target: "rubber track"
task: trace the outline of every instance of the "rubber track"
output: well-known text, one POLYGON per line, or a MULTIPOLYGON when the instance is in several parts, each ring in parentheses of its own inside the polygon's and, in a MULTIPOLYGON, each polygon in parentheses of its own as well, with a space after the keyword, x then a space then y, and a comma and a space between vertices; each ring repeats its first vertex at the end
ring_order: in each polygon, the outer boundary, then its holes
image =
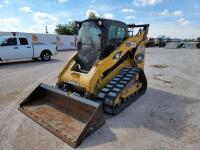
POLYGON ((98 94, 98 100, 100 100, 103 104, 103 108, 105 112, 115 115, 119 113, 129 106, 132 103, 145 93, 145 92, 147 88, 147 80, 145 75, 142 69, 134 67, 127 67, 123 69, 122 69, 120 73, 109 82, 106 85, 98 94), (114 105, 115 100, 121 92, 125 89, 127 84, 131 81, 133 80, 133 76, 137 73, 139 73, 139 79, 142 83, 142 86, 140 90, 135 94, 128 97, 126 101, 124 101, 118 106, 117 107, 115 106, 114 105))

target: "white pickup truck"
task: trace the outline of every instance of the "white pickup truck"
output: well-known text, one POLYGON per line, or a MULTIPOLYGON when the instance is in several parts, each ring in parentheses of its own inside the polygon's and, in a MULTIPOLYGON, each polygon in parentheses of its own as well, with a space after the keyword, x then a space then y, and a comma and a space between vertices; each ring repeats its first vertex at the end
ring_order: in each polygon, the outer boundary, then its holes
POLYGON ((50 44, 45 44, 33 45, 32 42, 29 41, 28 38, 24 37, 14 36, 1 36, 0 39, 0 61, 16 60, 21 59, 28 59, 32 58, 34 60, 38 58, 40 58, 44 61, 48 61, 50 60, 52 55, 56 55, 57 54, 56 45, 50 44))

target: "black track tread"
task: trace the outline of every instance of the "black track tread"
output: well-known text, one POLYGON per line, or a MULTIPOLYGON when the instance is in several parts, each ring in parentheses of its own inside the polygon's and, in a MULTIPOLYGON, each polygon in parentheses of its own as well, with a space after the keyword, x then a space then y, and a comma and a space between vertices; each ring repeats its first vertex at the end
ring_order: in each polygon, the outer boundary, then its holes
POLYGON ((122 69, 120 73, 109 82, 108 83, 105 87, 110 84, 114 85, 113 87, 109 89, 109 92, 106 92, 101 90, 99 93, 103 93, 105 94, 104 98, 100 97, 96 97, 102 102, 103 102, 103 108, 105 112, 111 114, 116 115, 122 111, 126 108, 132 103, 138 99, 138 98, 144 94, 147 88, 147 80, 145 75, 142 69, 134 67, 129 67, 122 69), (114 106, 114 102, 120 92, 123 91, 126 86, 129 82, 128 80, 124 80, 125 75, 128 75, 130 79, 130 74, 134 75, 135 73, 139 73, 140 79, 140 80, 143 84, 142 83, 142 87, 134 96, 130 96, 126 101, 122 103, 118 106, 116 107, 114 106), (110 92, 117 93, 112 89, 117 88, 121 90, 122 91, 116 92, 119 93, 114 97, 108 95, 110 92), (122 85, 125 87, 119 87, 116 85, 122 85), (116 83, 117 84, 113 84, 112 81, 115 81, 116 83), (116 78, 118 78, 121 80, 116 81, 116 78), (127 81, 123 83, 122 83, 119 81, 127 81), (124 76, 119 76, 122 75, 124 76), (109 99, 109 104, 108 102, 109 99))

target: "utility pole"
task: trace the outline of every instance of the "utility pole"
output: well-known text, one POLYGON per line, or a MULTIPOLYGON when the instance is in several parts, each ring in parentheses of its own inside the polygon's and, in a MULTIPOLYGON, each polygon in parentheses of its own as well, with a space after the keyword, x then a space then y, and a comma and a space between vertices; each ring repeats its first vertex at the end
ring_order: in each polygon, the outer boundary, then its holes
POLYGON ((50 33, 48 31, 48 26, 46 26, 46 34, 50 33))

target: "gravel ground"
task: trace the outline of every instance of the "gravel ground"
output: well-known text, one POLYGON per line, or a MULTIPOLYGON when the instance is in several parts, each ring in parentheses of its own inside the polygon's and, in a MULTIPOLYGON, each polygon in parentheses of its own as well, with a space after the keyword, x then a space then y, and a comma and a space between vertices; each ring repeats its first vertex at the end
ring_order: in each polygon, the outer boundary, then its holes
MULTIPOLYGON (((106 124, 86 139, 77 149, 94 149, 98 150, 107 149, 105 150, 114 149, 125 150, 125 149, 148 150, 200 150, 200 71, 199 63, 200 61, 200 50, 178 49, 164 49, 154 48, 146 50, 146 63, 145 70, 148 80, 148 89, 145 95, 138 100, 124 111, 115 117, 106 117, 106 124)), ((49 150, 54 149, 59 150, 72 148, 20 112, 17 108, 19 104, 39 83, 43 82, 51 85, 55 84, 57 75, 59 71, 64 65, 68 59, 75 51, 60 52, 57 56, 54 56, 52 61, 48 62, 34 61, 12 62, 0 64, 0 150, 23 150, 27 149, 32 150, 40 149, 49 150)))

